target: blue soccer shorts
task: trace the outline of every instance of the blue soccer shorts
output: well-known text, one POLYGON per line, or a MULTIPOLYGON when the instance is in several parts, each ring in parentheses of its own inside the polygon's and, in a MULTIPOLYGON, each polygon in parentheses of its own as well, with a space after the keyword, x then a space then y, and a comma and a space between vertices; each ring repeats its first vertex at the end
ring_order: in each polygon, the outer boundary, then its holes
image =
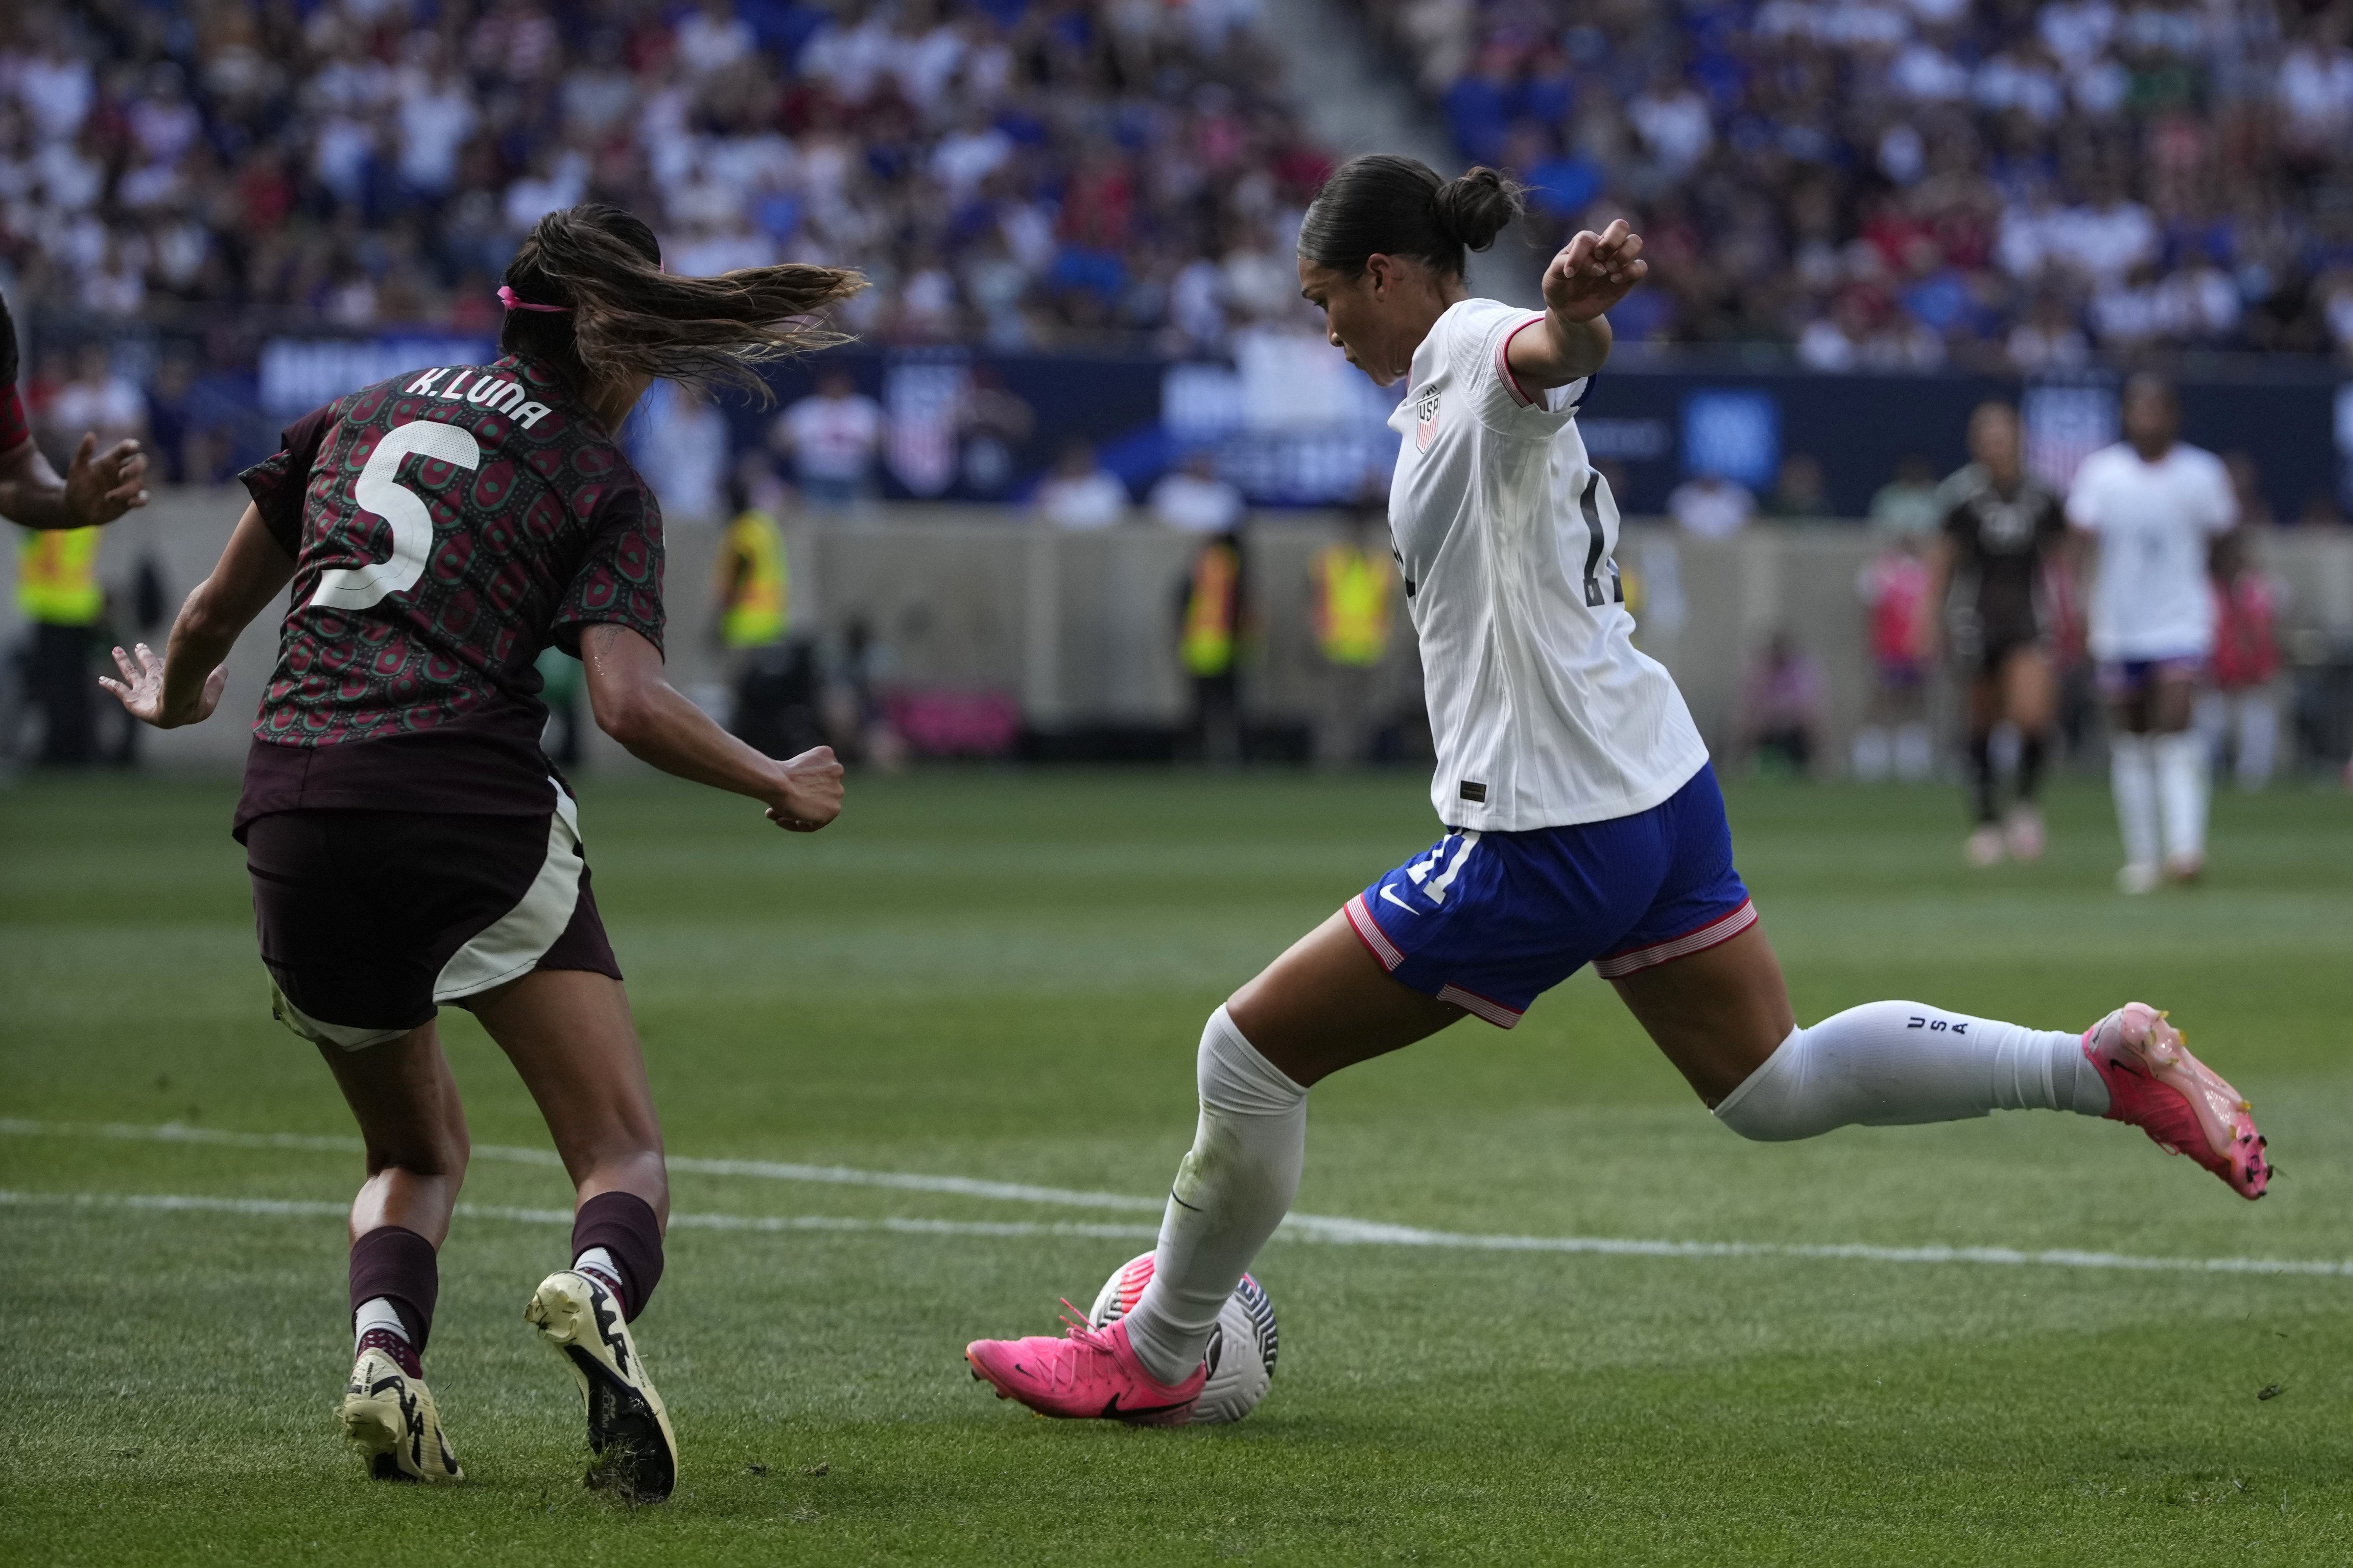
POLYGON ((1535 997, 1590 962, 1602 978, 1615 979, 1720 944, 1755 922, 1757 915, 1735 865, 1724 803, 1712 768, 1704 765, 1674 795, 1647 811, 1618 819, 1524 832, 1451 831, 1419 857, 1388 873, 1350 900, 1344 911, 1360 940, 1394 979, 1507 1029, 1516 1024, 1535 997))

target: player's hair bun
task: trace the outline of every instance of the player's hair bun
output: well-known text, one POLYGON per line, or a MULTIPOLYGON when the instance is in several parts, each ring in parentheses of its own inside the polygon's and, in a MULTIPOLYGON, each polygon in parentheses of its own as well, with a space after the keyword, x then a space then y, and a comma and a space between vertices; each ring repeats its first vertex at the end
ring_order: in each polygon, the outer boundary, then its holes
POLYGON ((1497 235, 1525 213, 1524 187, 1488 166, 1475 166, 1440 186, 1433 195, 1439 226, 1449 237, 1472 251, 1483 251, 1493 244, 1497 235))
POLYGON ((1298 252, 1310 262, 1354 276, 1361 273, 1372 254, 1416 258, 1453 278, 1463 274, 1466 249, 1483 250, 1523 210, 1522 187, 1483 165, 1449 182, 1419 160, 1393 154, 1366 154, 1346 161, 1328 177, 1307 210, 1300 231, 1298 252))

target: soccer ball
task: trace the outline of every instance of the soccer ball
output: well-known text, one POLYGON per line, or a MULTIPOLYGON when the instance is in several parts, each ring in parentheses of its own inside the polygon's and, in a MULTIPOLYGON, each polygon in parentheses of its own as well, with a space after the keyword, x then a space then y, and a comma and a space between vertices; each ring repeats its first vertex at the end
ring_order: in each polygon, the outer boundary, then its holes
MULTIPOLYGON (((1269 1390, 1277 1362, 1278 1329, 1271 1297, 1256 1280, 1246 1273, 1224 1305, 1207 1347, 1208 1377, 1189 1421, 1194 1424, 1228 1424, 1241 1419, 1258 1405, 1269 1390)), ((1088 1314, 1091 1324, 1100 1330, 1118 1321, 1135 1305, 1152 1277, 1155 1255, 1148 1252, 1127 1262, 1106 1280, 1088 1314)))

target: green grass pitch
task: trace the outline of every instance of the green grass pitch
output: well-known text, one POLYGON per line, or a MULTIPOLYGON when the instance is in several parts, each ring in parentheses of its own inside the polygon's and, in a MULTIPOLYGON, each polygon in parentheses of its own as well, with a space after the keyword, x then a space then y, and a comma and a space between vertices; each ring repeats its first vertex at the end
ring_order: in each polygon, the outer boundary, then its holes
MULTIPOLYGON (((563 1249, 567 1189, 544 1164, 480 1158, 456 1228, 428 1367, 470 1484, 432 1492, 367 1483, 329 1418, 348 1359, 340 1220, 358 1161, 337 1145, 100 1137, 98 1123, 348 1139, 349 1121, 311 1050, 269 1023, 227 781, 31 781, 0 798, 0 1559, 27 1563, 2051 1563, 2353 1561, 2353 1278, 1760 1256, 1566 1255, 1277 1238, 1259 1267, 1281 1312, 1282 1357, 1271 1397, 1239 1427, 1160 1432, 1033 1420, 966 1377, 966 1339, 1042 1331, 1136 1249, 1191 1128, 1191 1060, 1203 1015, 1285 943, 1434 835, 1418 779, 952 773, 853 781, 849 815, 812 840, 778 836, 745 803, 659 782, 588 781, 583 816, 597 889, 639 1013, 672 1154, 943 1175, 1131 1195, 1145 1207, 1091 1209, 944 1191, 681 1172, 681 1215, 855 1222, 828 1228, 680 1228, 641 1341, 678 1420, 684 1479, 669 1506, 628 1510, 586 1490, 575 1395, 518 1310, 563 1249), (209 1209, 125 1208, 124 1195, 207 1198, 209 1209)), ((2126 1128, 2041 1113, 1751 1146, 1715 1126, 1598 982, 1578 976, 1508 1035, 1472 1022, 1316 1090, 1303 1210, 1466 1234, 2089 1250, 2171 1258, 2352 1258, 2353 802, 2316 793, 2219 798, 2211 882, 2126 903, 2109 891, 2114 835, 2102 793, 2070 785, 2053 799, 2054 851, 2042 866, 1964 872, 1957 800, 1945 791, 1735 790, 1736 840, 1803 1019, 1887 994, 2073 1028, 2134 994, 2159 1003, 2254 1100, 2285 1174, 2255 1206, 2126 1128)), ((533 1109, 478 1027, 444 1016, 478 1145, 546 1148, 533 1109)))

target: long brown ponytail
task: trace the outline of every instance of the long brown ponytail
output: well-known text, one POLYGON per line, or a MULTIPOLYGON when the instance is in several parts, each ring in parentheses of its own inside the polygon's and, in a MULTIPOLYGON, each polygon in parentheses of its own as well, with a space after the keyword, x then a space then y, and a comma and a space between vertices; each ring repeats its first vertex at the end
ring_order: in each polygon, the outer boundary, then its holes
POLYGON ((865 279, 853 270, 795 264, 746 268, 711 277, 681 277, 664 273, 656 236, 640 218, 611 204, 594 202, 547 214, 539 220, 505 269, 503 280, 517 304, 507 311, 500 347, 548 362, 584 390, 597 381, 645 374, 707 388, 733 387, 773 399, 757 366, 844 341, 847 337, 807 318, 865 288, 865 279))

